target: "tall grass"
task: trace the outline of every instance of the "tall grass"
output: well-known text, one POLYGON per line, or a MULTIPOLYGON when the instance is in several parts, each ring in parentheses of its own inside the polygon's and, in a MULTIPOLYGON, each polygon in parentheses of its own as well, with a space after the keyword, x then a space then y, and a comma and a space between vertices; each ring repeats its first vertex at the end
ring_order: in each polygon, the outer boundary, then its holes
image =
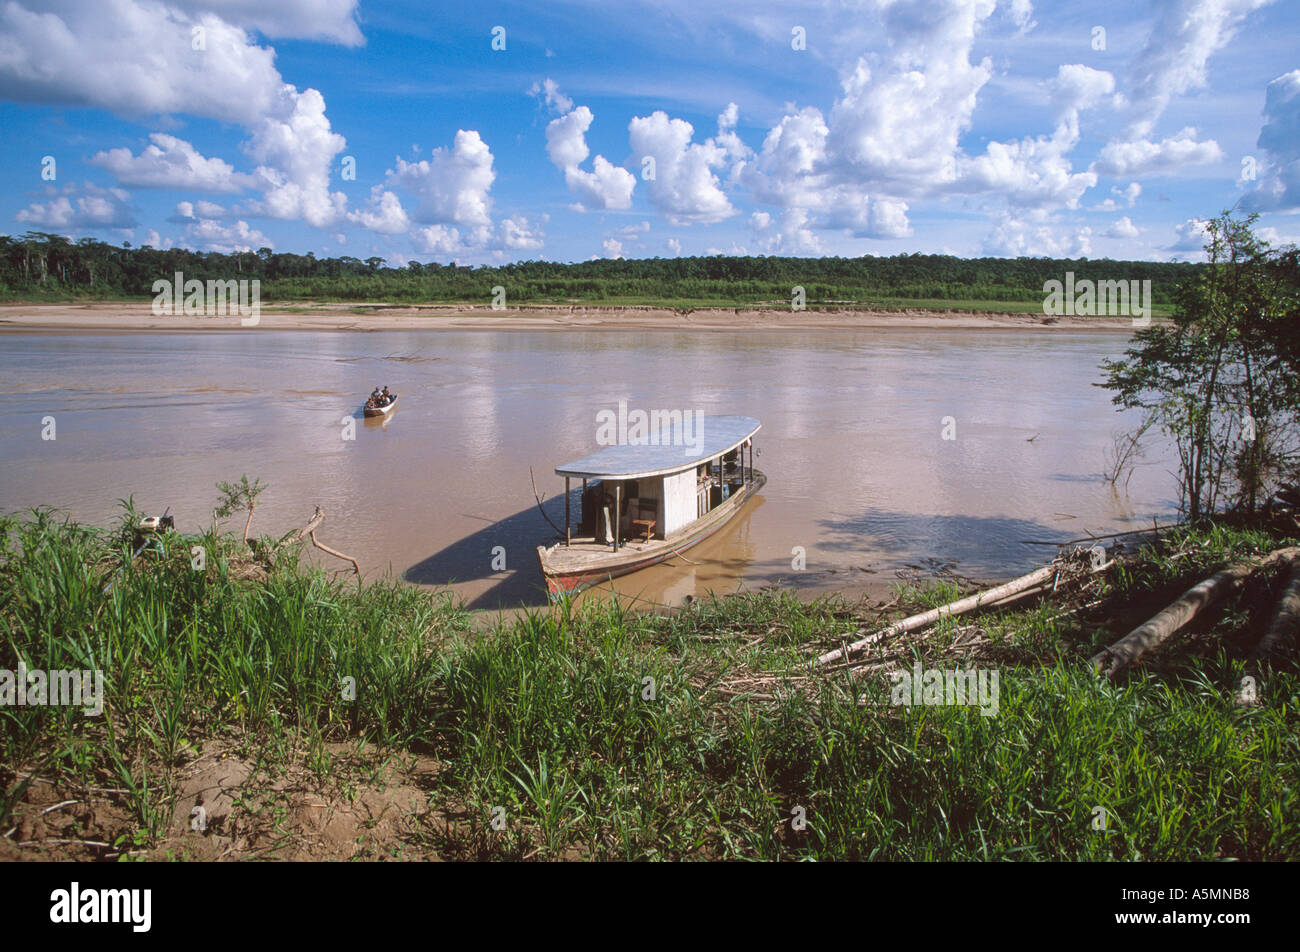
POLYGON ((142 555, 103 591, 130 552, 125 533, 90 530, 41 511, 7 522, 0 564, 0 667, 102 668, 108 684, 105 716, 90 719, 78 708, 0 708, 1 825, 31 771, 128 789, 142 830, 157 834, 168 816, 170 769, 205 739, 224 734, 257 738, 266 751, 281 750, 287 737, 307 738, 322 757, 321 738, 360 737, 388 749, 429 752, 441 762, 433 800, 462 804, 485 825, 495 809, 504 811, 506 832, 485 836, 476 855, 610 858, 1081 859, 1291 858, 1300 855, 1300 755, 1296 717, 1299 683, 1293 672, 1279 672, 1255 709, 1232 707, 1233 659, 1219 655, 1116 686, 1098 681, 1085 667, 1089 634, 1041 609, 992 616, 987 623, 1002 648, 999 713, 988 718, 972 707, 902 707, 860 702, 865 687, 836 674, 809 681, 810 647, 856 628, 850 610, 832 598, 806 603, 780 591, 701 602, 677 616, 636 614, 616 603, 534 612, 475 633, 466 612, 446 598, 383 581, 357 587, 285 558, 263 578, 244 579, 238 542, 213 536, 168 536, 159 552, 142 555), (740 669, 778 677, 767 702, 719 691, 722 678, 740 669), (190 567, 194 545, 206 553, 203 572, 190 567))

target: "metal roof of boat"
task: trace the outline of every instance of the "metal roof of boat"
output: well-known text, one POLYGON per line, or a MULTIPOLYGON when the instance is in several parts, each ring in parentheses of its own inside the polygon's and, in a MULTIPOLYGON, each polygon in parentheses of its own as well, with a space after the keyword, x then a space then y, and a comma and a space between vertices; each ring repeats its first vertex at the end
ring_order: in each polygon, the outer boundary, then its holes
POLYGON ((687 469, 732 450, 752 437, 762 426, 758 419, 745 416, 695 416, 689 426, 675 427, 667 424, 641 441, 608 446, 590 455, 555 468, 558 475, 586 478, 634 479, 674 473, 687 469))

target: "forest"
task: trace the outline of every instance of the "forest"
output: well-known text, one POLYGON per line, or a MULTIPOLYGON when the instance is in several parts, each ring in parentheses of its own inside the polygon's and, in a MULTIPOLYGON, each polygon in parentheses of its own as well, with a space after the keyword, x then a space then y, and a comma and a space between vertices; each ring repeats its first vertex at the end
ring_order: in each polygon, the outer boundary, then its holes
POLYGON ((1073 271, 1079 280, 1151 280, 1154 305, 1172 307, 1178 286, 1203 267, 1193 263, 1040 258, 967 258, 927 254, 818 258, 726 256, 594 260, 570 264, 536 260, 490 266, 411 262, 401 269, 387 266, 383 258, 318 257, 265 249, 233 253, 115 245, 92 238, 75 240, 49 233, 31 232, 18 236, 0 236, 0 301, 151 298, 153 281, 183 272, 186 279, 260 279, 263 301, 348 301, 417 303, 491 302, 495 286, 504 288, 507 304, 588 303, 740 306, 790 303, 793 286, 803 287, 809 307, 981 304, 988 308, 1041 305, 1044 283, 1073 271))

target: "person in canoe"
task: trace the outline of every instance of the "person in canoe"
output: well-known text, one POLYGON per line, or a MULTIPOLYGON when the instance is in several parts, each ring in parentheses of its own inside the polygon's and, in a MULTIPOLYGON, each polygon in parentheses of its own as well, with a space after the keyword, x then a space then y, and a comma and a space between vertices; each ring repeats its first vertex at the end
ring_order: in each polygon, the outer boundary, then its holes
POLYGON ((377 407, 381 405, 381 393, 380 389, 377 385, 369 396, 367 405, 373 407, 377 407))
POLYGON ((392 402, 394 398, 394 396, 385 385, 382 390, 382 404, 380 405, 386 406, 392 402))

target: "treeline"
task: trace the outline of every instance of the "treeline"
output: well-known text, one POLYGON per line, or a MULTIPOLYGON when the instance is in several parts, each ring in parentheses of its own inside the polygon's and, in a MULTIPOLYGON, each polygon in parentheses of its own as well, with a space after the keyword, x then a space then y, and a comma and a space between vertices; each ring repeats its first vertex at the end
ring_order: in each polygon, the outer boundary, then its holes
POLYGON ((1066 272, 1096 280, 1150 280, 1155 305, 1172 305, 1178 287, 1202 266, 1190 263, 1036 258, 960 258, 946 255, 906 254, 888 257, 814 258, 727 256, 602 260, 565 264, 538 260, 486 267, 413 262, 402 268, 387 267, 383 258, 319 257, 261 249, 255 252, 227 253, 112 245, 90 237, 74 241, 49 233, 28 233, 18 237, 0 236, 0 298, 151 297, 153 281, 182 272, 188 280, 260 279, 262 300, 334 300, 422 302, 491 301, 494 287, 504 287, 508 303, 621 302, 715 302, 725 304, 789 303, 794 286, 804 287, 808 304, 869 304, 883 300, 1025 302, 1042 300, 1045 281, 1063 279, 1066 272))

